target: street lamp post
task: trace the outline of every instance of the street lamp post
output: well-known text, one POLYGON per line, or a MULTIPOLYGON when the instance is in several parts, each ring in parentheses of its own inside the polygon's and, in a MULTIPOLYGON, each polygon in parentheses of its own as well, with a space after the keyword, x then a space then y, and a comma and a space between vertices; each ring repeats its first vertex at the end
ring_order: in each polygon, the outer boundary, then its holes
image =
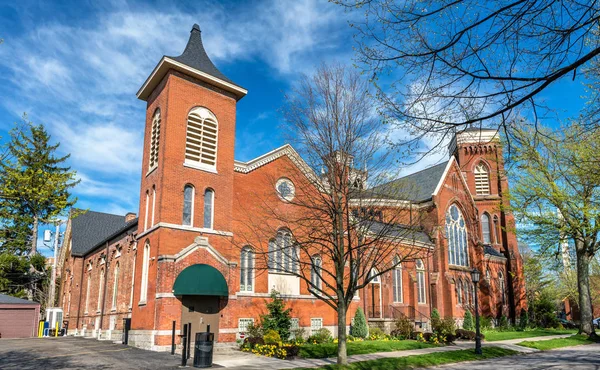
POLYGON ((473 282, 475 286, 475 317, 476 323, 475 321, 476 326, 475 347, 475 352, 478 356, 482 354, 481 340, 480 327, 480 319, 478 303, 478 285, 480 278, 480 273, 477 268, 473 268, 471 272, 472 283, 473 282))

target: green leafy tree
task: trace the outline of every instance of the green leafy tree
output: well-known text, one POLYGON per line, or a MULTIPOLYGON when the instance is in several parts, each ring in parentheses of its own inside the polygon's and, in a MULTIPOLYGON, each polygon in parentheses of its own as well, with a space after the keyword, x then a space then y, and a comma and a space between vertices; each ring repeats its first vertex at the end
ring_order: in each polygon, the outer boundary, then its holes
POLYGON ((367 323, 365 315, 362 308, 358 307, 355 314, 354 318, 354 322, 351 329, 351 333, 354 337, 365 338, 368 336, 369 332, 367 323))
POLYGON ((522 309, 520 317, 519 324, 520 329, 524 330, 525 329, 529 326, 529 315, 527 310, 523 309, 522 309))
POLYGON ((594 335, 589 273, 590 269, 590 262, 600 248, 600 166, 600 135, 590 131, 585 125, 574 122, 568 127, 553 131, 547 129, 530 127, 523 121, 521 126, 512 133, 512 150, 514 162, 511 166, 513 184, 510 197, 514 212, 519 220, 526 226, 521 234, 539 246, 542 253, 560 253, 564 240, 569 240, 575 249, 577 273, 578 303, 581 315, 580 333, 594 335))
POLYGON ((467 310, 464 315, 463 325, 463 329, 472 331, 474 327, 473 322, 473 317, 470 311, 468 310, 467 310))
POLYGON ((73 205, 77 200, 71 196, 70 190, 80 181, 75 180, 76 172, 64 165, 69 156, 56 156, 60 143, 51 144, 51 138, 43 125, 36 125, 26 120, 24 115, 23 129, 13 129, 7 151, 8 156, 0 165, 0 199, 5 227, 13 230, 9 232, 21 238, 24 225, 31 224, 30 248, 29 253, 34 256, 37 252, 37 241, 38 227, 40 223, 47 222, 61 215, 73 205))
POLYGON ((291 309, 285 307, 285 303, 276 290, 271 290, 271 301, 267 303, 268 314, 261 316, 262 327, 265 333, 269 330, 273 330, 279 333, 279 335, 282 340, 286 340, 290 337, 291 321, 291 309))

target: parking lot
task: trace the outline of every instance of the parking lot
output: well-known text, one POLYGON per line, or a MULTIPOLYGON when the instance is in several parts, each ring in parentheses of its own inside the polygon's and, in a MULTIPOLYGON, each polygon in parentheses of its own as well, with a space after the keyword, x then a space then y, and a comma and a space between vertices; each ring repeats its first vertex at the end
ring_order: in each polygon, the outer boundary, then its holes
MULTIPOLYGON (((152 352, 107 341, 100 341, 78 337, 60 337, 55 338, 5 339, 0 339, 0 369, 134 369, 176 369, 180 365, 181 357, 177 355, 173 356, 167 353, 152 352)), ((189 366, 192 361, 188 361, 189 366)))

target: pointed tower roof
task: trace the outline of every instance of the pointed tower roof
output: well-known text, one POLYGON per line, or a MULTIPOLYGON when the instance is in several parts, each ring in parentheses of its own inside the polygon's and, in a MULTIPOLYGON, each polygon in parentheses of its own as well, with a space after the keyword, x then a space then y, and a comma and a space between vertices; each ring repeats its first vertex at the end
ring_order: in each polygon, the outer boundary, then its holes
POLYGON ((164 56, 155 68, 144 84, 137 93, 139 99, 146 100, 168 71, 170 68, 191 76, 235 94, 237 101, 247 94, 247 90, 236 84, 219 71, 210 59, 204 48, 201 36, 201 31, 198 24, 194 24, 187 44, 182 54, 176 57, 164 56))

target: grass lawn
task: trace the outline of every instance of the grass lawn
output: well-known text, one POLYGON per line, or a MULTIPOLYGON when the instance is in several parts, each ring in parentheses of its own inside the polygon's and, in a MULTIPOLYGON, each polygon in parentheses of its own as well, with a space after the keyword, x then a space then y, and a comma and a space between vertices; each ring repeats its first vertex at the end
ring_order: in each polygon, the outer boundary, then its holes
POLYGON ((517 352, 512 350, 493 347, 483 348, 483 354, 479 356, 475 354, 473 350, 457 350, 453 351, 432 353, 423 355, 418 355, 396 358, 388 358, 359 362, 353 363, 346 366, 330 365, 318 368, 326 370, 387 370, 429 367, 452 363, 468 361, 480 360, 517 354, 517 352))
MULTIPOLYGON (((365 341, 347 342, 347 351, 348 355, 365 354, 379 352, 387 352, 396 351, 417 349, 434 347, 434 345, 413 340, 389 341, 373 340, 375 341, 365 341)), ((325 343, 321 344, 303 344, 300 348, 299 356, 306 358, 325 358, 337 356, 337 343, 325 343)))
POLYGON ((541 350, 548 350, 565 347, 580 345, 584 345, 596 343, 596 341, 590 339, 584 335, 574 335, 568 338, 556 339, 545 340, 539 341, 525 341, 518 343, 518 345, 541 350))
POLYGON ((484 331, 483 333, 485 336, 485 341, 489 342, 505 340, 536 337, 543 336, 547 336, 567 334, 573 334, 577 333, 577 329, 560 330, 552 329, 532 329, 534 330, 520 331, 484 331))

